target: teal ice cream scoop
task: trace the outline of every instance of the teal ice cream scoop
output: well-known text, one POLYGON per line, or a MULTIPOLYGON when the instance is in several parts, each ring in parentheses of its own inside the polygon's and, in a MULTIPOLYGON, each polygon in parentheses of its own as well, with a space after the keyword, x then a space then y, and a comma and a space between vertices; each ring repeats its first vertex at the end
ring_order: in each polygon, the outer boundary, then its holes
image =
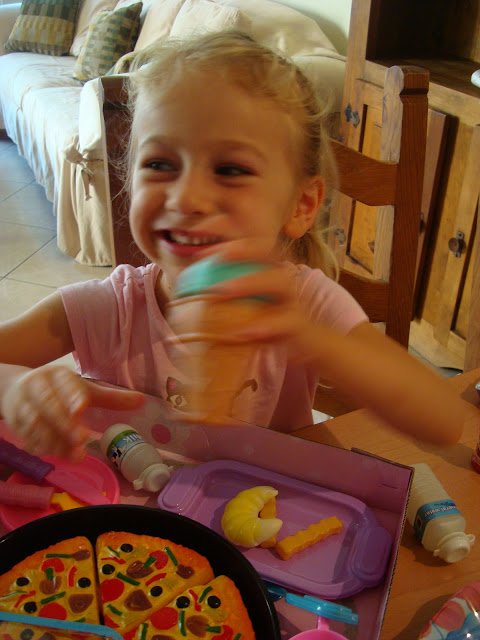
POLYGON ((176 282, 175 293, 177 297, 183 297, 200 294, 206 289, 214 285, 224 281, 266 270, 269 266, 253 261, 239 261, 225 262, 220 260, 215 255, 196 262, 188 267, 181 273, 176 282))

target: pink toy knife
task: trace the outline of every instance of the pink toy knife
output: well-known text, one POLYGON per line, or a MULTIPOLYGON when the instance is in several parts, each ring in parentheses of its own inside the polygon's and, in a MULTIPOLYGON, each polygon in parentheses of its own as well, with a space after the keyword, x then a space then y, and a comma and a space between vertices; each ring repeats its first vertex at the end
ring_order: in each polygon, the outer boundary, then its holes
POLYGON ((110 500, 98 490, 94 488, 91 484, 72 474, 67 471, 60 469, 55 469, 55 465, 45 461, 37 456, 28 453, 0 437, 0 463, 5 465, 22 473, 26 476, 38 482, 44 481, 53 486, 65 491, 74 497, 90 505, 100 505, 111 504, 110 500))

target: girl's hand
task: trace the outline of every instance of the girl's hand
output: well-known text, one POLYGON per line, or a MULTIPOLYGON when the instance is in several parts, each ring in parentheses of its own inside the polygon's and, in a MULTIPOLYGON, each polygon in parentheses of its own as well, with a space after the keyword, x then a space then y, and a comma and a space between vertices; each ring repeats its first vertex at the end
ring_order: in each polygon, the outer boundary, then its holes
POLYGON ((253 274, 224 281, 210 288, 209 292, 221 296, 221 300, 238 299, 257 296, 265 299, 265 304, 258 306, 259 312, 256 320, 240 330, 230 331, 227 326, 221 339, 231 342, 266 342, 281 341, 289 347, 293 358, 303 361, 311 360, 314 355, 312 350, 318 339, 319 327, 310 322, 306 312, 298 303, 295 288, 295 281, 286 265, 278 261, 264 248, 261 239, 249 239, 220 244, 220 251, 212 249, 205 251, 203 255, 217 254, 219 259, 226 262, 240 260, 257 262, 269 268, 253 274))
POLYGON ((82 423, 81 414, 89 406, 129 410, 137 408, 143 403, 144 399, 140 393, 102 387, 81 377, 67 367, 59 365, 49 365, 21 372, 12 378, 12 382, 5 391, 2 404, 2 413, 9 426, 21 436, 34 449, 41 455, 48 453, 79 460, 84 456, 84 446, 88 433, 88 428, 82 423))

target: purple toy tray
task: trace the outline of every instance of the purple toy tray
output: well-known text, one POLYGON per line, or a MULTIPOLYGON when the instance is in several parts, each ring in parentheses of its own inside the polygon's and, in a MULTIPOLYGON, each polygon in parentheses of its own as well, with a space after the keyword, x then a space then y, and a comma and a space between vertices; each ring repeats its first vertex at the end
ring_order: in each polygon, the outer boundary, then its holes
POLYGON ((281 559, 273 549, 254 548, 241 550, 263 578, 291 589, 323 598, 333 599, 352 595, 366 587, 375 586, 381 582, 386 568, 392 543, 391 536, 378 522, 373 512, 361 501, 345 494, 330 490, 257 467, 230 460, 216 460, 191 468, 178 469, 158 497, 158 507, 186 516, 207 526, 222 535, 221 520, 226 503, 243 490, 261 485, 268 485, 277 489, 277 515, 283 522, 279 539, 306 528, 311 524, 335 515, 344 523, 342 531, 295 555, 287 561, 281 559))

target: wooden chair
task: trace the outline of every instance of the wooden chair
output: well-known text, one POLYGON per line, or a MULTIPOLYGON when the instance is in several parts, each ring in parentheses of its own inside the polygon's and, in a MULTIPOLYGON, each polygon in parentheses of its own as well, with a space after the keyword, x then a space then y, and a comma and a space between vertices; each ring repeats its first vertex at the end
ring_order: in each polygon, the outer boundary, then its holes
MULTIPOLYGON (((427 129, 427 112, 428 72, 417 67, 396 67, 388 69, 384 86, 380 160, 371 158, 332 139, 332 145, 338 168, 339 191, 343 198, 350 198, 352 210, 356 201, 379 208, 371 210, 376 216, 375 263, 373 277, 366 277, 344 267, 340 271, 339 282, 355 297, 374 323, 385 322, 385 333, 407 348, 412 315, 421 219, 421 205, 427 129)), ((124 116, 125 95, 119 78, 107 77, 102 79, 105 94, 104 115, 109 156, 109 177, 113 210, 116 263, 143 264, 145 259, 134 243, 129 230, 126 200, 115 166, 122 149, 122 142, 129 126, 124 116)), ((320 388, 315 407, 334 416, 347 410, 342 403, 326 406, 324 393, 320 388)), ((350 241, 346 232, 344 242, 350 241)))
MULTIPOLYGON (((369 210, 370 215, 376 215, 376 227, 373 274, 369 277, 353 271, 355 264, 350 260, 350 271, 345 260, 340 270, 339 281, 358 301, 373 323, 385 323, 385 333, 407 348, 413 309, 421 223, 421 208, 426 147, 429 73, 417 67, 396 67, 388 68, 384 84, 380 159, 373 159, 332 139, 332 145, 338 168, 340 200, 348 198, 350 208, 349 223, 351 228, 356 202, 378 208, 369 210)), ((333 391, 319 386, 315 401, 314 408, 331 415, 340 415, 350 409, 333 391)), ((349 236, 347 232, 344 239, 347 249, 343 254, 348 255, 349 236)), ((338 236, 338 229, 334 226, 334 231, 338 236)))

